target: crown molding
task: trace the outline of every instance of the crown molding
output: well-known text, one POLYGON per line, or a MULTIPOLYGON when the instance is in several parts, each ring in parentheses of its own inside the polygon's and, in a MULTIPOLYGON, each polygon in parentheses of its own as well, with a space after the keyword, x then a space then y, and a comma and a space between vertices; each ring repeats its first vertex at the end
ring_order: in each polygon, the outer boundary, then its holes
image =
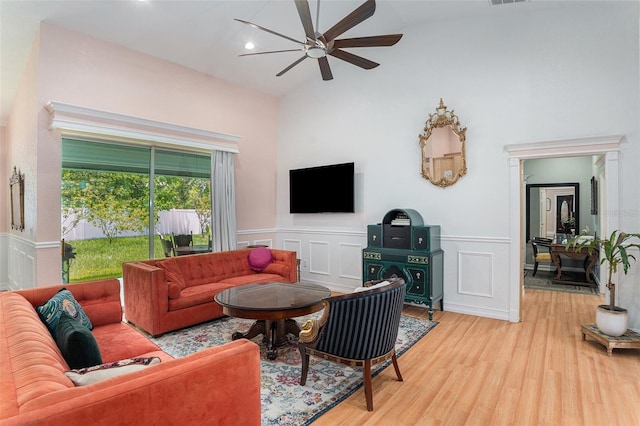
POLYGON ((238 153, 238 143, 242 137, 234 135, 167 123, 116 113, 51 101, 44 106, 50 116, 50 122, 49 129, 54 130, 60 130, 65 137, 75 137, 84 136, 113 139, 155 145, 167 145, 193 148, 210 151, 215 150, 238 153))
POLYGON ((572 156, 578 154, 582 155, 589 154, 600 154, 611 151, 619 151, 619 146, 625 139, 624 135, 608 135, 600 136, 552 140, 505 145, 504 149, 508 153, 510 157, 515 157, 523 159, 549 157, 551 152, 556 156, 572 156))

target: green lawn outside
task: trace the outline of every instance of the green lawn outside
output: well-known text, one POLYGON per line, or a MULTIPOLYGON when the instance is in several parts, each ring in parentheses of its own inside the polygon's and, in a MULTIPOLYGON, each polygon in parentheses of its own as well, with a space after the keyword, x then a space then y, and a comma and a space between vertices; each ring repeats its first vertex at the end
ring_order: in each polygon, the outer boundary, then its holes
MULTIPOLYGON (((132 261, 149 259, 148 236, 124 237, 114 238, 110 244, 108 238, 68 241, 75 248, 76 258, 71 260, 69 282, 77 282, 108 278, 117 278, 122 277, 122 263, 132 261)), ((154 237, 154 246, 155 258, 165 258, 161 242, 158 236, 154 237)), ((208 240, 205 235, 193 235, 194 244, 207 244, 208 240)))

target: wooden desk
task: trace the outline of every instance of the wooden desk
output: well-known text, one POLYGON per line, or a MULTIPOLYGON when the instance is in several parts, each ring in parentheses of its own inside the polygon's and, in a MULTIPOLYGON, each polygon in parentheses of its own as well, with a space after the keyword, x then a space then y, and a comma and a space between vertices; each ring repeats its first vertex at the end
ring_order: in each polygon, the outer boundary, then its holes
POLYGON ((594 282, 591 276, 591 272, 599 257, 599 251, 596 249, 589 255, 587 248, 583 247, 578 251, 573 247, 565 248, 565 244, 553 243, 551 246, 551 258, 557 269, 555 280, 560 280, 562 273, 562 263, 560 257, 562 255, 575 259, 584 257, 585 259, 583 265, 585 270, 587 283, 594 284, 594 282))

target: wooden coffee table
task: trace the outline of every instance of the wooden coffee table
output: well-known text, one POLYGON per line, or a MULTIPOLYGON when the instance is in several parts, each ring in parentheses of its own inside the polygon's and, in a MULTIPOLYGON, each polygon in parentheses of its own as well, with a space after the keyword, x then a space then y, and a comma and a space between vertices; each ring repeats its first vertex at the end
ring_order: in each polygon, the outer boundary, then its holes
POLYGON ((224 314, 234 317, 252 319, 257 320, 246 333, 236 332, 231 336, 233 340, 244 338, 250 339, 260 334, 264 335, 263 340, 267 347, 267 358, 272 360, 277 357, 277 347, 288 342, 287 334, 299 335, 300 327, 296 321, 290 318, 306 315, 318 311, 323 308, 322 301, 331 295, 330 290, 323 286, 307 283, 285 283, 275 282, 263 284, 248 284, 227 289, 215 295, 215 301, 222 306, 224 314))

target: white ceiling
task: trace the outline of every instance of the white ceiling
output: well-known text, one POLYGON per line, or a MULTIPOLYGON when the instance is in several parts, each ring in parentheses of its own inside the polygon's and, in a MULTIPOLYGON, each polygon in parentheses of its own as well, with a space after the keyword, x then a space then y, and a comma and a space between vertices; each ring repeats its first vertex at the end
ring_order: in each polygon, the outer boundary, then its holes
MULTIPOLYGON (((253 41, 257 51, 297 48, 292 42, 237 22, 233 18, 247 20, 303 42, 304 34, 293 0, 179 0, 50 0, 46 1, 12 0, 0 0, 0 124, 5 124, 31 47, 41 21, 82 33, 185 66, 198 71, 276 96, 280 96, 313 79, 322 79, 314 60, 307 59, 281 77, 275 77, 277 73, 302 56, 301 52, 280 53, 247 57, 238 57, 247 41, 253 41)), ((488 0, 378 0, 375 15, 344 34, 341 38, 394 33, 402 33, 405 26, 428 25, 430 21, 465 17, 480 18, 483 14, 495 13, 496 9, 518 7, 523 4, 516 4, 491 7, 488 0)), ((320 10, 320 33, 325 31, 361 4, 365 0, 322 0, 320 10)), ((348 49, 375 62, 377 49, 393 49, 393 47, 348 49)), ((317 0, 310 0, 310 9, 315 23, 317 0)), ((341 78, 333 64, 341 61, 330 56, 335 79, 341 78)))

